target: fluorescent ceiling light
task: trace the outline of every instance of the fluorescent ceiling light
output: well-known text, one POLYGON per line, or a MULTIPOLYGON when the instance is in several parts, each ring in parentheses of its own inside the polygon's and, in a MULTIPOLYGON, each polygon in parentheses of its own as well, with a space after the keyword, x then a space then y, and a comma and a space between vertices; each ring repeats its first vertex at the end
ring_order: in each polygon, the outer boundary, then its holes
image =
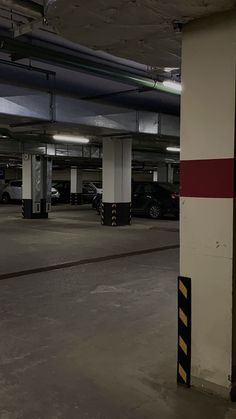
POLYGON ((173 71, 179 70, 179 68, 177 67, 165 67, 164 70, 166 73, 169 73, 173 71))
POLYGON ((182 87, 181 83, 176 82, 169 80, 165 80, 167 81, 163 81, 163 85, 167 88, 174 91, 179 92, 180 92, 182 91, 182 87))
POLYGON ((77 136, 61 134, 55 134, 57 135, 53 135, 53 139, 59 141, 67 142, 72 143, 84 144, 88 144, 90 140, 88 138, 77 136))
POLYGON ((176 153, 180 152, 180 148, 178 147, 167 147, 166 150, 172 152, 176 152, 176 153))

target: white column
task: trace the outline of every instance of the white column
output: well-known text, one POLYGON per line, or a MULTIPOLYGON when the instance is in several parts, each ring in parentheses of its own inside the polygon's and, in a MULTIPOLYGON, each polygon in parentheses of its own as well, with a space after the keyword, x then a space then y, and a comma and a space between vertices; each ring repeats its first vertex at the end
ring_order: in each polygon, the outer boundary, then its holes
POLYGON ((165 164, 160 164, 158 167, 158 181, 161 182, 167 182, 168 180, 168 174, 167 165, 165 164))
POLYGON ((51 178, 52 164, 51 159, 48 159, 45 157, 27 154, 24 154, 22 160, 22 213, 24 218, 47 218, 50 210, 51 204, 51 178))
MULTIPOLYGON (((180 274, 192 282, 192 329, 191 382, 199 388, 216 392, 229 397, 232 388, 231 396, 235 399, 236 364, 235 325, 235 295, 232 291, 235 287, 234 209, 235 133, 235 98, 236 20, 228 15, 218 16, 193 22, 186 26, 183 33, 182 82, 183 86, 181 116, 181 231, 180 274)), ((184 380, 185 376, 183 370, 179 370, 184 380)), ((182 348, 187 350, 182 341, 182 348)))
POLYGON ((167 179, 168 183, 173 183, 174 181, 174 169, 171 163, 169 163, 167 169, 168 173, 167 175, 167 179))
POLYGON ((102 222, 106 225, 114 225, 112 226, 130 224, 131 220, 131 176, 132 154, 132 141, 129 139, 113 139, 107 138, 103 140, 103 207, 102 222))
POLYGON ((74 205, 78 205, 82 204, 82 200, 83 180, 83 172, 76 167, 71 167, 71 204, 74 205))
POLYGON ((153 171, 153 182, 158 182, 159 178, 158 180, 158 169, 157 169, 153 171))

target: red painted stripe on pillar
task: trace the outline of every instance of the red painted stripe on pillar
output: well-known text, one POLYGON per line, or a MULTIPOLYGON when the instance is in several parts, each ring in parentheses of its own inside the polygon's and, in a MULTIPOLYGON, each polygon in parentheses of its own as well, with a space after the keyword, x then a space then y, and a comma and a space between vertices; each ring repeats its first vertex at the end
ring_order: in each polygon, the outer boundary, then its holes
POLYGON ((197 160, 181 161, 180 168, 180 195, 184 197, 220 198, 232 198, 235 196, 234 189, 234 159, 212 159, 210 160, 197 160))

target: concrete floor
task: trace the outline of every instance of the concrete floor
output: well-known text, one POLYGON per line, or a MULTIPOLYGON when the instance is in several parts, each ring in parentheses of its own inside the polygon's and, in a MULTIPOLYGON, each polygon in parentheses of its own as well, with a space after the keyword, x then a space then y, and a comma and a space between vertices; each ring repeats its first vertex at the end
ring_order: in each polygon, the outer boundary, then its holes
POLYGON ((0 204, 0 220, 1 242, 5 245, 1 246, 0 263, 0 274, 38 267, 56 265, 65 262, 82 260, 88 258, 99 257, 169 245, 178 244, 178 222, 173 220, 169 221, 162 220, 157 223, 147 219, 138 218, 134 219, 132 227, 115 228, 115 235, 114 228, 101 226, 100 218, 90 206, 84 206, 76 208, 69 206, 59 206, 53 207, 53 211, 48 220, 23 220, 21 214, 21 207, 15 205, 5 206, 0 204))
MULTIPOLYGON (((0 281, 0 419, 198 419, 236 419, 236 410, 230 403, 195 391, 178 388, 175 383, 176 367, 176 280, 178 273, 178 249, 164 251, 83 265, 76 267, 22 276, 0 281)), ((97 215, 82 209, 68 212, 58 207, 49 221, 30 221, 20 220, 15 207, 0 209, 1 237, 4 244, 1 248, 6 258, 1 272, 14 271, 22 267, 26 268, 37 262, 40 267, 53 262, 48 254, 50 250, 54 262, 98 254, 106 255, 136 249, 149 248, 178 242, 178 224, 171 220, 155 222, 143 219, 136 220, 131 228, 103 228, 97 225, 97 215)))

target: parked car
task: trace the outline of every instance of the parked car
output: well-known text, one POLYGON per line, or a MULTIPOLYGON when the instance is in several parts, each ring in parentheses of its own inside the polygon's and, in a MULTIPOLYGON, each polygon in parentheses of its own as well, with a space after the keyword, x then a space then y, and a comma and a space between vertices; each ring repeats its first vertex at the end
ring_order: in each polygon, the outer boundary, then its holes
MULTIPOLYGON (((144 215, 149 217, 153 219, 157 219, 163 216, 168 215, 172 215, 178 218, 179 216, 179 195, 178 190, 175 185, 167 183, 153 182, 134 182, 132 185, 132 213, 135 215, 144 215)), ((101 193, 96 195, 93 201, 92 206, 99 212, 101 211, 102 195, 101 193)))
MULTIPOLYGON (((11 181, 5 186, 1 192, 1 201, 6 204, 10 203, 12 201, 21 201, 22 199, 22 181, 20 180, 15 180, 11 181)), ((56 204, 58 201, 60 197, 60 195, 58 191, 55 187, 51 187, 51 196, 52 204, 56 204)))
POLYGON ((62 203, 70 203, 70 181, 59 181, 57 182, 53 182, 53 187, 59 191, 60 197, 59 201, 62 203))
POLYGON ((92 202, 94 198, 97 194, 102 194, 102 187, 101 183, 97 182, 87 182, 83 184, 83 194, 82 192, 83 199, 83 203, 88 203, 88 204, 92 203, 92 202))
POLYGON ((91 184, 96 188, 96 192, 102 194, 102 182, 97 181, 95 182, 90 182, 90 184, 91 184))
MULTIPOLYGON (((96 194, 102 192, 101 185, 99 182, 84 182, 83 185, 82 195, 83 197, 83 203, 87 204, 88 203, 92 203, 93 200, 96 194)), ((53 182, 53 186, 59 191, 60 195, 60 202, 67 203, 71 202, 70 201, 70 181, 60 181, 56 182, 53 182)))

